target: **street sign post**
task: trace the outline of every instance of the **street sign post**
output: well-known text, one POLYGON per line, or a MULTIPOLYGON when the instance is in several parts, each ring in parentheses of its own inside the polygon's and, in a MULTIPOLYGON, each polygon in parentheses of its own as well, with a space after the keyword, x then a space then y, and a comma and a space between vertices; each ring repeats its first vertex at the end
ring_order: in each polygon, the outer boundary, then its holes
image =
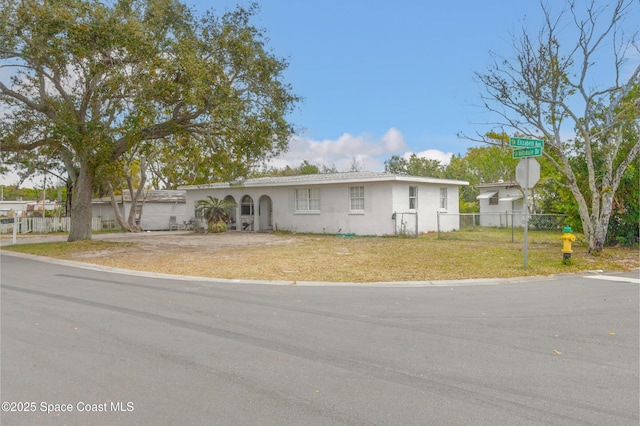
POLYGON ((524 267, 527 267, 528 259, 528 203, 529 189, 533 188, 540 178, 540 166, 534 157, 527 157, 520 160, 516 168, 516 180, 520 186, 524 189, 525 210, 524 225, 524 248, 523 252, 524 256, 524 267))
POLYGON ((516 179, 524 191, 525 212, 524 219, 524 267, 527 268, 528 258, 528 207, 529 189, 533 188, 540 178, 540 164, 532 157, 541 156, 544 145, 544 140, 525 138, 510 138, 510 146, 515 148, 512 153, 512 158, 517 159, 521 159, 516 169, 516 179))

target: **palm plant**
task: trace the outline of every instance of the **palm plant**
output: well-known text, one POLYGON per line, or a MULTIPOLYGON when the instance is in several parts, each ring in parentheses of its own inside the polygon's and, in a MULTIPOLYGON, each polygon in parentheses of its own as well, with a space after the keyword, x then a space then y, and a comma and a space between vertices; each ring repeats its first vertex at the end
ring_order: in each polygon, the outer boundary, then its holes
POLYGON ((223 200, 208 195, 207 199, 197 201, 196 210, 203 218, 207 220, 207 224, 222 222, 225 223, 231 218, 230 210, 236 206, 234 202, 222 199, 223 200))

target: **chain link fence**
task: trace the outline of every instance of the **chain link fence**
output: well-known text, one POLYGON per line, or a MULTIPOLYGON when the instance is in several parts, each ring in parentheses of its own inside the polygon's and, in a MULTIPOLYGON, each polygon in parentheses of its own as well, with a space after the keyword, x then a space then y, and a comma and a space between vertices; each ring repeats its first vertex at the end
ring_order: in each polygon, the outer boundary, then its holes
POLYGON ((407 236, 418 237, 418 216, 417 212, 393 212, 392 218, 394 221, 394 234, 398 236, 407 236))
POLYGON ((459 230, 464 231, 474 230, 478 228, 510 228, 513 234, 516 229, 523 229, 527 221, 529 231, 546 231, 561 230, 564 226, 567 214, 529 214, 526 219, 524 212, 506 212, 502 213, 438 213, 438 238, 446 231, 440 227, 441 217, 458 217, 459 230))

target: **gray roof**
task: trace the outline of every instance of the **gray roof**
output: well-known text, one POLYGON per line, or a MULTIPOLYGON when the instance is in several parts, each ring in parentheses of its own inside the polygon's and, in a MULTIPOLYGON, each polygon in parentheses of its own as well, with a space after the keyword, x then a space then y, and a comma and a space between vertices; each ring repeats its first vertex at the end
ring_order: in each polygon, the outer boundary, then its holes
MULTIPOLYGON (((183 190, 143 190, 140 199, 140 201, 144 200, 145 203, 186 203, 186 192, 183 190)), ((122 190, 122 195, 116 195, 115 197, 117 202, 122 202, 123 198, 125 202, 130 202, 131 200, 130 194, 128 190, 122 190)), ((110 203, 110 197, 106 196, 107 197, 97 198, 92 200, 93 203, 110 203)))
POLYGON ((383 172, 345 172, 341 173, 328 173, 303 175, 272 177, 268 177, 248 179, 241 179, 231 182, 181 186, 178 188, 186 190, 193 189, 224 188, 237 186, 248 187, 283 186, 332 184, 341 183, 357 183, 389 181, 442 184, 449 185, 468 185, 469 183, 465 181, 415 176, 400 175, 383 172))
POLYGON ((475 185, 475 187, 479 189, 486 188, 491 188, 502 187, 507 188, 514 187, 518 187, 519 185, 517 182, 513 181, 506 181, 504 182, 497 182, 483 183, 475 185))

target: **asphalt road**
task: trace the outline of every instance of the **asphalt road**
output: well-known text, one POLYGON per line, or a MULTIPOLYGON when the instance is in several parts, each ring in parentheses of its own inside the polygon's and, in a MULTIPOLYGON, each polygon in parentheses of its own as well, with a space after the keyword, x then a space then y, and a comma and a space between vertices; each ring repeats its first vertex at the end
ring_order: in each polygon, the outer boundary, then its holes
POLYGON ((537 425, 637 425, 639 421, 639 297, 638 274, 623 274, 620 281, 570 276, 517 284, 422 287, 310 287, 207 282, 135 276, 48 263, 3 253, 1 257, 1 375, 2 425, 64 424, 69 425, 537 425))

